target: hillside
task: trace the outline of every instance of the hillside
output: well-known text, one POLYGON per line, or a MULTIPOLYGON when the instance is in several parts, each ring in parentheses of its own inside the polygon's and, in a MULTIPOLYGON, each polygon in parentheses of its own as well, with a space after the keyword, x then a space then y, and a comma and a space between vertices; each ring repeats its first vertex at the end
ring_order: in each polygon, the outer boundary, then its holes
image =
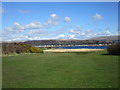
POLYGON ((104 36, 102 37, 98 37, 88 39, 90 40, 118 40, 120 36, 104 36))

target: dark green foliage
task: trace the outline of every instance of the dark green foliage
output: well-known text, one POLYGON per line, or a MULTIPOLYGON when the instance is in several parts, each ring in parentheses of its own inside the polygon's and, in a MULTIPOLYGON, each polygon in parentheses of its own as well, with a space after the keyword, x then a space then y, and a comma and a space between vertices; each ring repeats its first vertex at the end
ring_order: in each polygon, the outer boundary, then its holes
POLYGON ((21 43, 3 43, 2 46, 2 54, 5 55, 16 53, 18 54, 23 53, 40 53, 43 51, 39 48, 37 48, 30 45, 28 45, 21 43))
POLYGON ((120 55, 120 42, 118 43, 116 43, 111 45, 107 48, 108 54, 115 55, 120 55))

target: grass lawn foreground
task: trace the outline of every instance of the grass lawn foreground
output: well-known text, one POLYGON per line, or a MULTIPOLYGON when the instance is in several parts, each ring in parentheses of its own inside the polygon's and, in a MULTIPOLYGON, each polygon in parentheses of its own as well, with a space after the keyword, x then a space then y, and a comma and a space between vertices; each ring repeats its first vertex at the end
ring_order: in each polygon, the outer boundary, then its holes
POLYGON ((3 56, 2 58, 3 68, 2 66, 3 74, 3 88, 117 88, 118 86, 118 56, 106 55, 102 55, 106 53, 106 51, 97 51, 99 52, 79 53, 49 53, 29 54, 25 54, 10 56, 3 56))

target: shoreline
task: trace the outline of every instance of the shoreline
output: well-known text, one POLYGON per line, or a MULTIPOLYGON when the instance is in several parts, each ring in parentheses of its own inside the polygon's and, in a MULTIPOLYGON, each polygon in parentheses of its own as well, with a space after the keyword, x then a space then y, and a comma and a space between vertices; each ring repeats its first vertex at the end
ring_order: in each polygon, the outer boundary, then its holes
POLYGON ((104 51, 106 49, 51 49, 47 50, 43 50, 44 53, 55 52, 85 52, 98 51, 104 51))

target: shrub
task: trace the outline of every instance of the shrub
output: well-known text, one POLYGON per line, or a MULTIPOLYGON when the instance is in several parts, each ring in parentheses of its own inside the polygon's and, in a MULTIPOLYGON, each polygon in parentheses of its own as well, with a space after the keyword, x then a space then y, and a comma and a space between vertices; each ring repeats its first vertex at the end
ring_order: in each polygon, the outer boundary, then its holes
POLYGON ((120 55, 120 42, 118 43, 116 43, 111 45, 107 48, 108 54, 115 55, 120 55))
POLYGON ((43 50, 39 48, 31 46, 32 45, 28 45, 21 43, 2 43, 2 54, 6 55, 16 53, 20 54, 21 53, 31 53, 29 52, 34 53, 39 53, 43 52, 43 50))
POLYGON ((21 53, 25 53, 25 49, 21 46, 18 46, 16 49, 16 53, 20 54, 21 53))
POLYGON ((33 47, 31 47, 30 50, 31 53, 40 53, 44 51, 39 48, 33 47))

